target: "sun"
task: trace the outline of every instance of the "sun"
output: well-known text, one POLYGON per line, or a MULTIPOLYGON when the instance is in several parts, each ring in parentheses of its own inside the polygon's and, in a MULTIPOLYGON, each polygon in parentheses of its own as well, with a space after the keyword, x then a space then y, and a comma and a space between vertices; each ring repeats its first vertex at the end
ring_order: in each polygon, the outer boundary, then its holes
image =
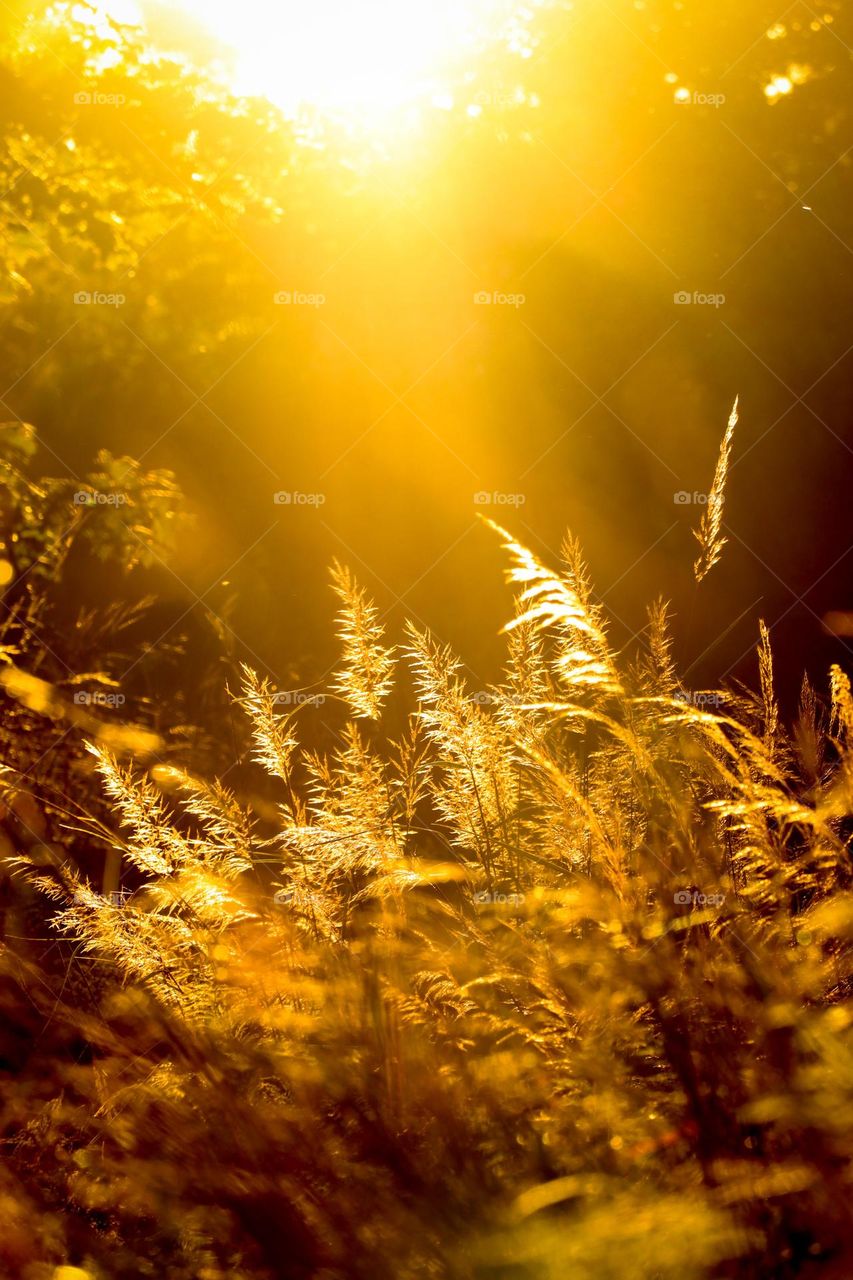
POLYGON ((470 62, 487 42, 499 40, 522 57, 526 56, 524 18, 537 5, 509 0, 179 0, 179 6, 234 54, 234 87, 241 92, 263 95, 287 111, 305 107, 378 116, 423 100, 448 102, 452 70, 470 62))

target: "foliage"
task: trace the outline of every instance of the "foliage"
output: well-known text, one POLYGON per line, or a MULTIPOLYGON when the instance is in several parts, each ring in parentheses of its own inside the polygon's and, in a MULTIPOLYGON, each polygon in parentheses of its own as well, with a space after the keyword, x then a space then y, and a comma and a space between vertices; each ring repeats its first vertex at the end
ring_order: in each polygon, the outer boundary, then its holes
POLYGON ((0 530, 3 550, 11 565, 10 587, 17 592, 19 582, 27 581, 27 594, 31 602, 38 586, 57 582, 65 562, 78 542, 98 560, 119 562, 126 572, 139 565, 150 567, 171 555, 182 520, 180 513, 180 493, 172 475, 166 469, 146 472, 130 457, 114 458, 106 448, 99 451, 95 465, 80 484, 71 477, 32 477, 28 472, 37 448, 36 432, 28 423, 0 423, 0 474, 3 484, 0 530))
POLYGON ((3 701, 3 724, 0 733, 0 847, 5 858, 10 843, 29 849, 46 841, 61 847, 63 857, 82 857, 88 874, 99 879, 98 863, 68 829, 68 819, 103 811, 83 745, 87 738, 124 755, 130 750, 146 756, 165 745, 160 735, 139 721, 151 721, 149 709, 137 691, 146 663, 138 638, 140 624, 153 604, 142 579, 171 555, 180 530, 187 525, 173 474, 163 469, 146 471, 136 461, 101 450, 81 479, 40 474, 38 438, 29 423, 0 423, 0 570, 0 695, 3 701))

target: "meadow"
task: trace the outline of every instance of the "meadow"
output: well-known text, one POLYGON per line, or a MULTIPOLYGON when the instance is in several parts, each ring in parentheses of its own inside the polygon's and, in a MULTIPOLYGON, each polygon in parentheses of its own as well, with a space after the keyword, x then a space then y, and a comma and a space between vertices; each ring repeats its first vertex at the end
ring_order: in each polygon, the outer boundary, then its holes
POLYGON ((346 25, 279 63, 273 28, 243 56, 240 84, 228 64, 259 8, 209 10, 146 8, 147 29, 113 7, 15 4, 0 16, 3 415, 0 443, 0 1275, 30 1280, 848 1280, 853 1273, 853 871, 853 726, 847 585, 849 216, 845 6, 777 15, 765 6, 529 5, 472 50, 468 32, 426 106, 399 99, 437 47, 438 5, 406 47, 382 44, 398 21, 346 25), (280 83, 316 94, 295 112, 280 83))
MULTIPOLYGON (((665 602, 655 602, 636 654, 614 653, 575 539, 567 538, 562 565, 549 567, 495 524, 513 588, 504 679, 486 692, 468 689, 455 655, 414 624, 391 645, 373 602, 345 566, 333 567, 342 660, 327 693, 288 709, 270 683, 246 666, 235 700, 245 718, 253 764, 273 782, 274 814, 253 815, 228 787, 172 766, 122 763, 106 745, 89 744, 112 822, 79 819, 89 840, 111 844, 134 885, 105 895, 32 831, 31 794, 13 767, 4 774, 4 829, 33 835, 28 854, 10 859, 17 892, 4 911, 4 1264, 6 1273, 34 1277, 502 1276, 674 1277, 848 1275, 851 1115, 849 823, 853 702, 848 678, 834 666, 824 692, 803 684, 799 716, 789 732, 779 720, 767 627, 757 639, 758 693, 686 690, 674 668, 665 602), (302 749, 300 721, 328 698, 341 712, 334 752, 302 749), (384 706, 399 682, 410 708, 403 733, 390 740, 384 706)), ((733 412, 699 538, 698 580, 724 552, 718 536, 733 412)))

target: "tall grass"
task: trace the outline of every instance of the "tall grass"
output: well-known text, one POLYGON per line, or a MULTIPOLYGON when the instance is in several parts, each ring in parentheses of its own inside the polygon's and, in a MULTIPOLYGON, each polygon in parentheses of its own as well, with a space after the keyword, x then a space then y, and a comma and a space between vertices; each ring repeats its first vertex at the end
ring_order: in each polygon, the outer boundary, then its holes
POLYGON ((6 977, 44 1026, 68 1029, 46 1072, 39 1053, 4 1094, 1 1251, 6 1273, 40 1277, 366 1277, 635 1280, 853 1274, 850 1194, 853 1112, 849 939, 853 929, 849 842, 853 776, 853 700, 846 675, 834 668, 827 707, 806 682, 798 722, 788 731, 777 713, 769 633, 762 627, 758 647, 760 695, 695 694, 678 681, 663 602, 655 603, 637 656, 614 653, 575 541, 552 569, 500 529, 518 598, 507 629, 506 677, 490 691, 468 689, 458 659, 428 633, 410 626, 398 649, 388 648, 374 605, 345 568, 334 569, 343 657, 331 690, 350 710, 331 755, 301 749, 299 714, 282 713, 274 688, 246 670, 240 701, 248 717, 257 767, 274 778, 279 798, 276 831, 265 829, 226 787, 176 772, 129 770, 101 747, 92 748, 122 828, 114 843, 139 887, 124 902, 105 899, 73 874, 30 870, 36 888, 52 896, 77 969, 100 975, 82 999, 55 983, 18 947, 4 950, 6 977), (409 725, 393 740, 383 728, 392 680, 413 692, 409 725))

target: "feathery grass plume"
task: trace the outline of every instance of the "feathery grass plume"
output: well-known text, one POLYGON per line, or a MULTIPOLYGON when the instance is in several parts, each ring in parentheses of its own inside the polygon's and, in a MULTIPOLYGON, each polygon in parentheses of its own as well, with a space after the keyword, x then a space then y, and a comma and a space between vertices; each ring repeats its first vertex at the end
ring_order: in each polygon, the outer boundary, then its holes
MULTIPOLYGON (((494 690, 495 715, 509 738, 521 748, 543 748, 551 726, 551 716, 547 708, 559 700, 559 694, 547 662, 543 637, 534 624, 529 620, 507 632, 508 662, 503 686, 494 690)), ((516 612, 522 614, 523 606, 516 602, 516 612)))
POLYGON ((603 635, 605 631, 603 609, 594 603, 591 577, 583 555, 583 551, 580 540, 570 529, 564 536, 560 550, 565 576, 575 592, 593 626, 603 635))
POLYGON ((832 664, 830 671, 830 692, 831 696, 830 731, 840 741, 849 747, 853 741, 853 698, 849 676, 836 664, 832 664))
POLYGON ((672 654, 672 638, 669 628, 670 620, 669 605, 661 596, 648 607, 648 645, 649 651, 644 664, 652 687, 662 696, 671 696, 677 691, 678 681, 672 654))
POLYGON ((430 793, 430 767, 428 757, 428 746, 422 734, 420 721, 412 715, 406 732, 398 741, 391 743, 390 777, 389 788, 397 808, 397 813, 404 826, 406 845, 411 831, 417 822, 420 810, 430 793))
POLYGON ((141 872, 157 875, 170 875, 188 854, 189 848, 186 839, 175 827, 162 797, 155 785, 147 779, 135 776, 132 768, 123 768, 106 749, 87 743, 87 749, 95 758, 97 771, 102 779, 105 792, 113 803, 121 824, 128 832, 127 839, 117 846, 141 872))
POLYGON ((308 811, 314 822, 301 832, 314 856, 322 865, 318 871, 355 880, 359 875, 382 869, 388 860, 399 854, 399 843, 393 816, 384 763, 365 741, 357 725, 350 721, 341 733, 342 744, 331 761, 314 755, 306 761, 311 777, 308 811))
POLYGON ((249 717, 254 748, 252 759, 272 775, 290 785, 292 762, 299 742, 292 730, 295 711, 280 714, 276 694, 268 680, 260 677, 247 664, 240 664, 243 675, 242 694, 237 700, 249 717))
POLYGON ((439 813, 450 828, 452 843, 475 853, 488 878, 508 870, 505 861, 513 841, 511 830, 518 794, 514 750, 495 717, 489 715, 468 693, 460 675, 461 666, 448 647, 439 645, 410 622, 406 625, 409 642, 407 653, 413 669, 419 705, 418 715, 436 752, 440 780, 433 787, 433 798, 439 813))
POLYGON ((555 668, 566 685, 574 692, 585 690, 595 693, 618 694, 623 690, 596 610, 590 608, 586 590, 586 576, 577 572, 576 545, 570 539, 565 546, 572 558, 569 564, 569 576, 562 577, 542 564, 536 556, 493 520, 481 517, 500 537, 513 562, 507 573, 508 580, 524 587, 519 599, 527 607, 507 624, 503 630, 509 631, 529 622, 554 633, 558 648, 555 668))
POLYGON ((824 765, 825 726, 822 721, 816 693, 807 675, 803 675, 800 694, 799 713, 794 729, 794 744, 797 760, 806 781, 811 785, 817 783, 824 765))
POLYGON ((762 618, 759 622, 760 638, 758 649, 760 686, 763 705, 764 733, 764 740, 770 755, 774 753, 779 726, 778 706, 775 697, 772 653, 769 630, 762 618))
POLYGON ((722 441, 712 487, 701 516, 699 528, 693 532, 700 546, 700 555, 694 564, 694 574, 697 584, 701 582, 720 557, 727 540, 722 534, 722 517, 734 429, 738 421, 739 396, 735 398, 722 441))
POLYGON ((235 811, 224 789, 215 785, 200 799, 197 785, 181 806, 188 816, 202 818, 202 834, 188 837, 177 829, 179 815, 171 810, 151 782, 119 767, 102 749, 90 747, 107 790, 129 835, 119 848, 133 865, 147 877, 141 890, 118 901, 95 893, 86 883, 74 882, 72 892, 60 895, 70 900, 56 922, 79 950, 101 960, 108 956, 124 982, 139 983, 157 1000, 172 1007, 184 1020, 201 1023, 218 1007, 220 998, 213 981, 210 948, 232 923, 248 916, 232 886, 249 867, 244 850, 231 844, 226 831, 245 830, 246 819, 236 825, 224 816, 235 811))
POLYGON ((173 777, 172 784, 181 792, 181 806, 185 813, 201 823, 209 847, 221 849, 224 854, 235 855, 250 848, 253 836, 253 823, 232 792, 219 781, 209 782, 180 771, 174 771, 178 777, 173 777))
POLYGON ((383 702, 392 688, 395 665, 394 650, 383 646, 384 630, 379 621, 377 606, 356 582, 349 568, 334 561, 331 572, 333 589, 343 604, 338 616, 338 635, 343 644, 343 666, 332 689, 346 700, 356 716, 379 720, 383 702))

